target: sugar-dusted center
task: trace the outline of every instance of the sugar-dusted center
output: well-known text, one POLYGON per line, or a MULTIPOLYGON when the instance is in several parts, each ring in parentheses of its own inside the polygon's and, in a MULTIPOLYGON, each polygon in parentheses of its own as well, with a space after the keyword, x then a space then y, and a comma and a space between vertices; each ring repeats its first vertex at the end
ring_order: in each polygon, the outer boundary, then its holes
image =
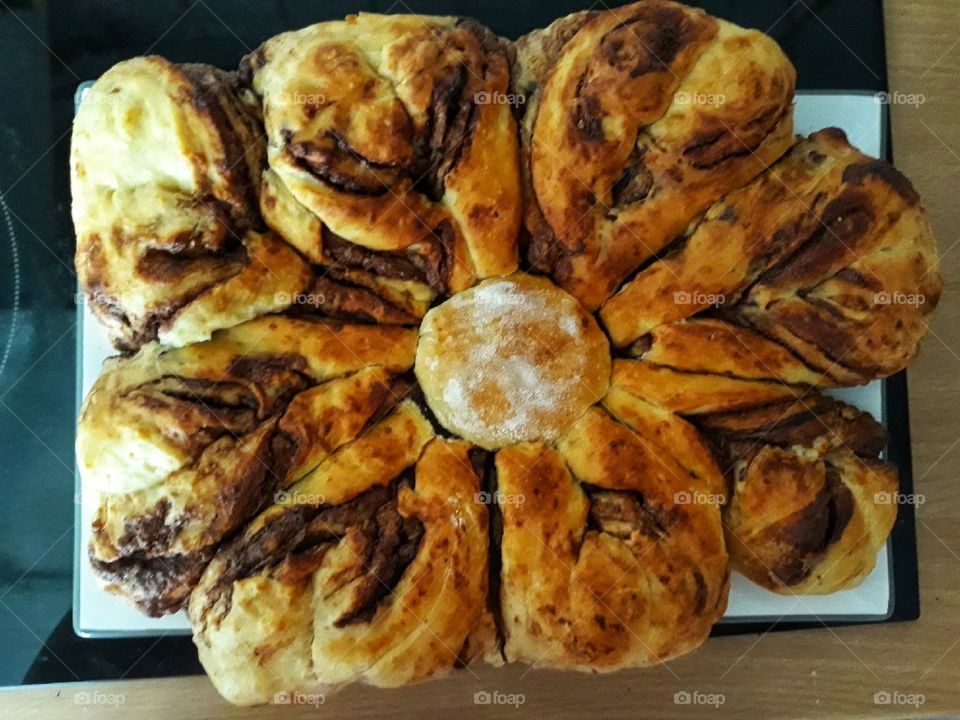
POLYGON ((493 278, 455 296, 428 312, 421 325, 415 371, 431 410, 446 429, 489 450, 520 442, 555 440, 605 394, 609 383, 611 362, 608 341, 592 316, 571 296, 544 278, 518 273, 506 278, 493 278))

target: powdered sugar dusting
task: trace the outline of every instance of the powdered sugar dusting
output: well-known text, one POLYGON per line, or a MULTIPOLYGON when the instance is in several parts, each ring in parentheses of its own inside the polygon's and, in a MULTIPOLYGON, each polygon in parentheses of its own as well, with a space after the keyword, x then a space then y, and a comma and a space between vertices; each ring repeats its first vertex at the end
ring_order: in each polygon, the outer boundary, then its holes
POLYGON ((427 358, 418 357, 418 366, 427 368, 439 382, 437 387, 425 382, 425 393, 439 420, 451 430, 494 448, 522 441, 554 439, 585 407, 598 399, 582 381, 594 354, 583 350, 585 324, 592 322, 573 298, 550 284, 529 278, 524 285, 512 280, 490 280, 454 297, 438 309, 444 311, 425 320, 421 344, 427 358), (432 402, 430 389, 439 394, 441 402, 432 402))

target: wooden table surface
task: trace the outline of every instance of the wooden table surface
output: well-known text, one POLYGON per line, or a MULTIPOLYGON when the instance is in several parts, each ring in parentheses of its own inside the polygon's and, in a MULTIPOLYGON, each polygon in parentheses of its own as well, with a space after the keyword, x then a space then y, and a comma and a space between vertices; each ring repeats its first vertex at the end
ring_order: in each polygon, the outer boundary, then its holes
MULTIPOLYGON (((925 198, 939 243, 946 289, 930 333, 909 375, 916 492, 926 496, 917 513, 922 618, 917 622, 712 639, 694 654, 648 671, 626 671, 602 678, 513 667, 459 672, 452 678, 395 692, 352 687, 316 706, 234 709, 221 700, 205 677, 47 686, 0 691, 0 718, 108 716, 121 713, 134 718, 191 718, 306 717, 345 718, 502 717, 601 718, 688 717, 696 712, 707 717, 933 716, 960 713, 960 485, 956 470, 960 461, 960 316, 955 316, 960 274, 960 145, 960 3, 955 0, 889 0, 886 4, 888 65, 891 91, 924 95, 921 105, 892 105, 895 160, 925 198), (523 695, 523 706, 474 704, 474 693, 481 691, 523 695), (695 707, 674 702, 674 693, 722 694, 722 704, 695 707), (875 705, 876 692, 899 693, 899 700, 915 699, 916 704, 875 705), (84 692, 96 703, 77 705, 75 694, 84 692)), ((836 62, 858 62, 853 55, 836 62)))

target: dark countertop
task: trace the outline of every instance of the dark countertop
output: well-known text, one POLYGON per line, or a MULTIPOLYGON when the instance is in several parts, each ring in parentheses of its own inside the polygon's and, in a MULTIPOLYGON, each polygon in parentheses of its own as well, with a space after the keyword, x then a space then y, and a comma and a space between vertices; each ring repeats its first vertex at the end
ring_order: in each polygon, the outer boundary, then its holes
MULTIPOLYGON (((333 2, 195 0, 154 0, 150 2, 40 1, 0 2, 0 33, 6 50, 4 71, 0 78, 0 126, 7 159, 0 168, 0 192, 10 214, 0 205, 0 411, 0 494, 0 635, 4 640, 0 657, 0 685, 179 674, 198 670, 190 639, 82 640, 73 635, 70 619, 73 561, 75 373, 75 278, 72 270, 73 238, 69 214, 68 151, 74 89, 80 80, 94 79, 117 60, 154 52, 178 61, 200 61, 233 68, 243 55, 272 34, 360 10, 472 15, 504 36, 515 37, 566 13, 592 6, 586 2, 449 1, 333 2)), ((800 89, 882 89, 886 88, 881 4, 880 0, 720 1, 692 2, 725 19, 764 30, 778 40, 798 67, 800 89)))

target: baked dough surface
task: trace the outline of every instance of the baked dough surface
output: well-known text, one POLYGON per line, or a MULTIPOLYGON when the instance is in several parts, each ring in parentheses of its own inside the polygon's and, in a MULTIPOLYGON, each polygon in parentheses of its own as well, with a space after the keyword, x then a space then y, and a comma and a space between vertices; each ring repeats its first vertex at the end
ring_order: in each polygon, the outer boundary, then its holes
POLYGON ((415 370, 427 402, 441 424, 448 430, 489 450, 520 442, 556 440, 589 407, 603 397, 609 383, 610 359, 608 342, 595 321, 576 300, 545 279, 520 273, 501 279, 488 279, 428 312, 420 328, 415 370))

